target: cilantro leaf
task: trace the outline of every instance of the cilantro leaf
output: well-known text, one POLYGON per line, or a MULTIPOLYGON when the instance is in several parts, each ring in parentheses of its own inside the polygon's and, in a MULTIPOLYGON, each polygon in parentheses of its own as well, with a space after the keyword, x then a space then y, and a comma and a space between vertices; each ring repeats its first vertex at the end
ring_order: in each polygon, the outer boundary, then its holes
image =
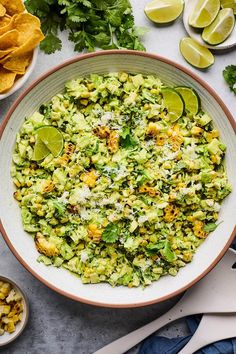
POLYGON ((133 27, 134 25, 134 16, 131 14, 127 14, 127 15, 123 17, 122 25, 124 29, 129 29, 133 27))
POLYGON ((46 1, 40 1, 40 2, 37 0, 28 0, 24 3, 27 10, 29 12, 40 18, 45 17, 50 13, 50 8, 46 1))
POLYGON ((120 228, 118 224, 113 223, 109 223, 104 230, 102 234, 102 240, 106 242, 107 243, 113 243, 117 241, 119 237, 120 233, 120 228))
POLYGON ((107 20, 110 24, 111 25, 115 27, 119 27, 121 25, 122 19, 120 16, 120 10, 118 9, 111 9, 113 10, 109 10, 106 12, 107 20))
POLYGON ((170 243, 167 239, 167 241, 165 241, 165 245, 163 249, 160 252, 163 257, 166 261, 171 263, 172 262, 175 260, 176 260, 176 255, 173 251, 171 247, 170 243))
POLYGON ((213 231, 217 228, 219 224, 217 224, 213 222, 211 223, 209 223, 205 225, 203 229, 205 229, 203 230, 207 232, 211 232, 213 231))
POLYGON ((159 251, 164 248, 165 244, 165 241, 160 241, 156 244, 150 244, 146 246, 146 250, 149 255, 154 255, 158 253, 158 251, 159 251))
POLYGON ((61 50, 62 44, 60 39, 55 35, 51 33, 50 32, 40 44, 40 49, 42 49, 46 54, 50 54, 53 53, 58 50, 61 50))
POLYGON ((147 245, 146 250, 149 255, 154 255, 160 253, 165 260, 170 263, 176 260, 176 255, 172 249, 171 246, 170 242, 167 240, 162 240, 155 244, 151 244, 147 245))
POLYGON ((94 50, 94 41, 93 36, 89 34, 84 31, 77 32, 78 34, 78 35, 74 41, 76 42, 76 44, 74 48, 75 51, 79 51, 80 52, 84 50, 86 47, 89 52, 95 51, 94 50))
POLYGON ((94 34, 94 38, 96 41, 96 46, 100 46, 107 45, 110 43, 111 39, 110 35, 105 34, 107 33, 101 32, 99 33, 95 35, 94 34))
POLYGON ((121 133, 120 136, 120 143, 121 147, 126 148, 132 148, 136 146, 137 144, 136 140, 132 137, 130 130, 127 126, 121 133))
POLYGON ((53 200, 53 204, 55 209, 58 216, 63 216, 65 212, 66 208, 65 204, 62 203, 57 201, 58 200, 53 200))
POLYGON ((229 86, 231 91, 235 93, 236 95, 236 65, 228 65, 223 71, 223 76, 225 80, 229 86))
POLYGON ((84 9, 79 6, 75 4, 69 6, 62 12, 66 12, 68 17, 69 21, 74 22, 85 22, 87 21, 89 16, 89 12, 88 11, 84 11, 84 9))

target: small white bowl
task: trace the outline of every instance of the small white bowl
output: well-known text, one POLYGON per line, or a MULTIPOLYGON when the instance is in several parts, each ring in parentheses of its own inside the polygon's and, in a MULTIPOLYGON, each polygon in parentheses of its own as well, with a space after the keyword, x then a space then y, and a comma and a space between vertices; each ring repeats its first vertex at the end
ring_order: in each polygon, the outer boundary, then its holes
POLYGON ((183 19, 184 26, 186 30, 190 37, 194 39, 200 44, 210 49, 217 50, 225 50, 233 47, 236 46, 236 25, 234 28, 232 32, 228 38, 222 43, 217 45, 208 45, 202 38, 201 33, 202 32, 195 29, 189 25, 188 20, 189 16, 192 11, 193 8, 196 3, 196 0, 185 0, 185 6, 184 10, 183 19))
POLYGON ((22 320, 16 324, 15 332, 11 333, 6 332, 1 336, 0 337, 0 348, 10 343, 20 336, 27 324, 29 315, 29 306, 27 298, 25 294, 24 293, 15 282, 8 278, 0 275, 0 281, 6 282, 12 285, 13 289, 14 289, 18 292, 19 292, 22 297, 23 309, 23 313, 22 320))
POLYGON ((14 93, 22 87, 26 82, 30 76, 33 71, 37 60, 38 52, 38 48, 37 46, 34 50, 33 55, 31 62, 28 67, 25 73, 21 78, 17 79, 11 89, 9 89, 6 93, 0 94, 0 100, 2 100, 8 97, 14 93))

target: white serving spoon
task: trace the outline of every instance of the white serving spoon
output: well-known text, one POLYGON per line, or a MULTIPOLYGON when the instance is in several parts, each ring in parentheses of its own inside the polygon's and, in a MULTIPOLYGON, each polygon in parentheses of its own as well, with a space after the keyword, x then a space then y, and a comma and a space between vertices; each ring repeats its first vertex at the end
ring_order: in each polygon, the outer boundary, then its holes
POLYGON ((231 268, 236 261, 236 251, 230 249, 214 269, 206 276, 186 292, 176 305, 163 315, 146 325, 126 335, 95 352, 94 354, 122 354, 159 329, 173 321, 186 316, 203 313, 236 313, 236 303, 235 299, 236 289, 236 270, 231 268))
POLYGON ((236 337, 236 314, 205 314, 202 318, 200 323, 196 331, 190 340, 178 354, 185 354, 194 353, 198 350, 205 346, 223 339, 231 338, 236 337))

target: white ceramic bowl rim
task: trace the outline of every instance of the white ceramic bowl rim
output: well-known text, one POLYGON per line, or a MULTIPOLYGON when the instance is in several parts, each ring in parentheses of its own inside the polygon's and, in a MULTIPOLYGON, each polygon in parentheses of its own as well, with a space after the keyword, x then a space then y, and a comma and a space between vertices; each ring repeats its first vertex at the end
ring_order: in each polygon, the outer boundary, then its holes
POLYGON ((19 291, 22 296, 24 304, 24 309, 23 307, 24 315, 22 321, 15 325, 20 327, 18 331, 16 328, 16 331, 10 334, 8 339, 4 342, 0 343, 0 350, 1 348, 1 347, 5 346, 10 343, 17 339, 21 334, 25 328, 27 324, 29 317, 29 304, 28 299, 26 295, 22 289, 11 279, 7 277, 0 274, 0 281, 8 282, 10 284, 17 290, 19 291))
MULTIPOLYGON (((36 85, 55 72, 60 69, 76 62, 85 60, 85 59, 99 56, 118 55, 126 55, 139 56, 153 59, 171 65, 189 76, 203 87, 218 102, 226 116, 234 132, 236 133, 236 123, 230 112, 221 99, 211 87, 204 81, 190 70, 166 58, 153 54, 138 51, 124 50, 107 50, 79 55, 62 63, 43 74, 37 79, 19 96, 6 115, 0 127, 0 140, 5 128, 12 114, 22 100, 36 85)), ((8 236, 3 226, 2 222, 0 222, 0 230, 8 246, 14 255, 27 270, 39 280, 53 290, 65 296, 78 301, 93 305, 105 307, 127 308, 144 306, 159 302, 164 301, 181 293, 186 290, 197 282, 207 274, 220 260, 226 252, 233 240, 236 232, 236 224, 225 245, 214 260, 200 275, 196 277, 186 285, 181 287, 177 290, 171 292, 166 295, 153 300, 129 304, 123 303, 111 304, 89 300, 73 294, 60 288, 55 286, 41 276, 27 264, 25 260, 20 255, 8 236)))

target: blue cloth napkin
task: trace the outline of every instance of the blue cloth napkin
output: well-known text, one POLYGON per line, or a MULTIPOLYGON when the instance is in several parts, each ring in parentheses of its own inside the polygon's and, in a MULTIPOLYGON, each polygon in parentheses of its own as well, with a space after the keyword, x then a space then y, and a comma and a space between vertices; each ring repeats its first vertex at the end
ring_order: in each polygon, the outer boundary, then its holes
MULTIPOLYGON (((195 316, 190 316, 186 318, 187 325, 191 334, 187 336, 183 337, 173 338, 169 338, 158 336, 152 336, 146 339, 141 345, 139 352, 139 354, 177 354, 187 343, 196 330, 199 324, 201 319, 201 315, 197 315, 195 316)), ((236 354, 236 338, 231 339, 223 340, 207 346, 196 352, 196 354, 236 354)), ((232 248, 236 249, 236 237, 232 245, 232 248)))

